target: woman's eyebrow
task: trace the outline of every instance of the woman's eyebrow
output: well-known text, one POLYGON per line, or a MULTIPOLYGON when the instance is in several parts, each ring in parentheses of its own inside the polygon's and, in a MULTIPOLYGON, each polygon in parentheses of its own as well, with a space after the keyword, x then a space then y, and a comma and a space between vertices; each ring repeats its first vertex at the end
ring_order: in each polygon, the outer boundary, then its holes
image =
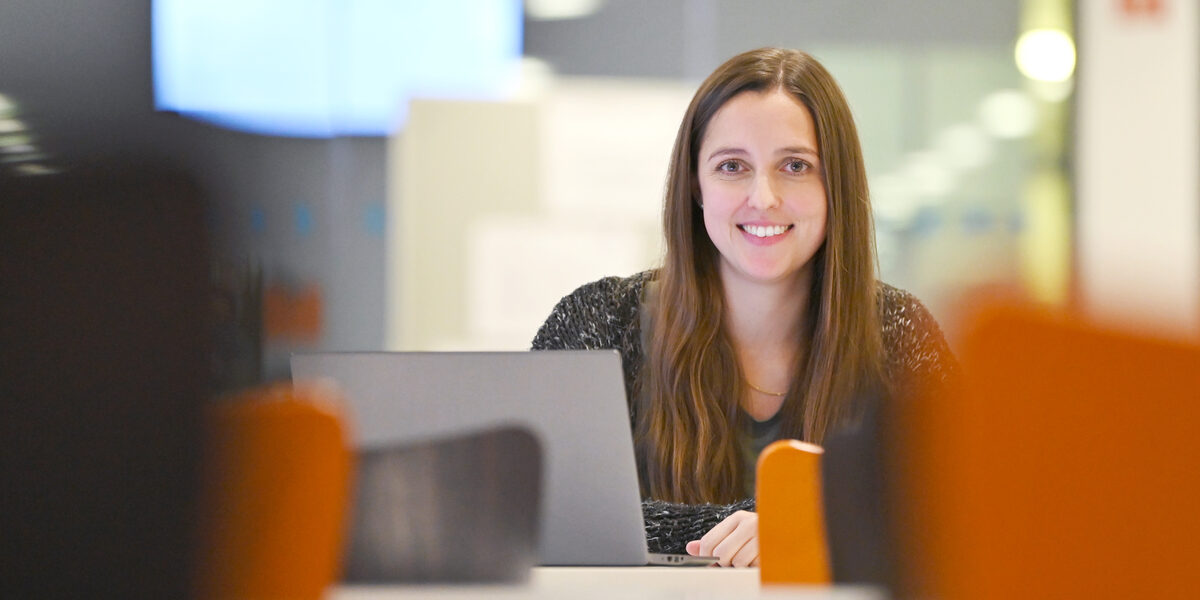
POLYGON ((747 153, 744 149, 736 147, 723 147, 715 150, 708 156, 706 160, 711 160, 717 156, 728 155, 743 155, 747 153))
POLYGON ((804 146, 791 146, 779 149, 776 153, 779 154, 807 154, 819 158, 819 153, 814 149, 804 146))
MULTIPOLYGON (((806 146, 789 146, 778 149, 775 153, 778 155, 787 154, 799 154, 808 155, 816 158, 820 158, 820 154, 815 150, 806 146)), ((713 151, 705 160, 710 161, 718 156, 733 155, 744 155, 748 153, 740 147, 722 147, 713 151)))

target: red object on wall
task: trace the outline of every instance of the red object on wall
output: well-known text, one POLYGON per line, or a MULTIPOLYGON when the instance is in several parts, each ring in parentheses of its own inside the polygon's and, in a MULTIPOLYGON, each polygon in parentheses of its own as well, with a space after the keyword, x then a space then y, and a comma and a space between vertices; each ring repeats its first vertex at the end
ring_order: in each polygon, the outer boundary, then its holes
POLYGON ((1127 17, 1157 17, 1162 15, 1164 7, 1164 0, 1119 0, 1121 12, 1127 17))
POLYGON ((322 329, 323 307, 322 292, 318 285, 309 285, 297 291, 278 284, 266 285, 263 296, 263 328, 267 339, 307 342, 313 342, 319 339, 322 329))

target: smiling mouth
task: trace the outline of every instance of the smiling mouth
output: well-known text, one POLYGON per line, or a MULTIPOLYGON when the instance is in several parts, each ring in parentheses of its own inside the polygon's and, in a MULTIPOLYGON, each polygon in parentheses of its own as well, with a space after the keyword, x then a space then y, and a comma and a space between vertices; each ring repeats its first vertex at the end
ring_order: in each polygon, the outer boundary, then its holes
POLYGON ((780 225, 768 226, 746 225, 737 225, 739 229, 756 237, 761 238, 771 237, 781 235, 794 227, 794 225, 780 225))

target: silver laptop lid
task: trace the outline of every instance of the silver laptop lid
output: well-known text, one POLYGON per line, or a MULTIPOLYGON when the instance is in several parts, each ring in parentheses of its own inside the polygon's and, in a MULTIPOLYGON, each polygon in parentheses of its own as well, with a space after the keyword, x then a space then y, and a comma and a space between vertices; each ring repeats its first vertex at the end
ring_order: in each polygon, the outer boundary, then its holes
POLYGON ((293 380, 333 379, 345 393, 350 405, 354 439, 360 448, 369 449, 469 432, 500 425, 525 426, 538 437, 543 451, 544 491, 539 551, 541 565, 641 565, 647 562, 644 528, 620 357, 614 349, 589 351, 338 353, 296 354, 291 361, 293 380))

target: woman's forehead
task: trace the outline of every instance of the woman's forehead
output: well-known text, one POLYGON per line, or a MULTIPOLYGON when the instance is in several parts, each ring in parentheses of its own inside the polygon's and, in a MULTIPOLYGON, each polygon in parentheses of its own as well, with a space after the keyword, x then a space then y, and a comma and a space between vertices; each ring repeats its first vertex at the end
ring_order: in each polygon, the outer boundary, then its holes
POLYGON ((745 91, 734 96, 717 110, 705 128, 698 158, 704 160, 717 153, 744 153, 748 154, 775 153, 807 153, 819 155, 818 139, 814 121, 807 107, 791 95, 777 89, 765 92, 755 91, 745 91))

